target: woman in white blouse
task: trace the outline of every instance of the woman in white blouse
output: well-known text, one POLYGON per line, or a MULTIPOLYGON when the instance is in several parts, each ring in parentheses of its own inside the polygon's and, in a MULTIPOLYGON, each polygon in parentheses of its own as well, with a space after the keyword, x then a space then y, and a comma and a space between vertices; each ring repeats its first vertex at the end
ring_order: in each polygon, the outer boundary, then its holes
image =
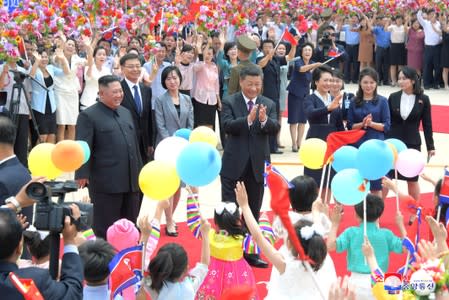
POLYGON ((57 66, 64 70, 70 70, 62 76, 54 77, 54 87, 55 97, 57 104, 56 116, 57 126, 57 141, 68 139, 74 140, 75 136, 75 127, 79 111, 79 93, 81 89, 80 82, 77 76, 78 69, 84 68, 85 63, 85 59, 80 58, 77 54, 75 40, 68 38, 62 47, 56 49, 56 53, 63 52, 64 55, 56 55, 54 61, 56 66, 57 66))
MULTIPOLYGON (((398 83, 401 90, 390 95, 388 100, 391 117, 391 126, 389 131, 385 133, 385 138, 395 138, 404 142, 408 148, 412 148, 421 151, 421 139, 419 129, 420 124, 422 123, 426 145, 428 160, 435 154, 435 150, 433 138, 430 101, 428 96, 424 94, 420 83, 420 79, 415 69, 405 66, 400 71, 398 77, 398 83)), ((399 179, 406 180, 408 184, 408 194, 418 201, 420 197, 420 190, 418 182, 418 176, 411 178, 405 178, 399 174, 399 179)))
POLYGON ((390 76, 393 87, 397 85, 397 79, 398 67, 399 69, 406 64, 406 47, 405 49, 406 31, 404 25, 404 21, 403 16, 399 15, 394 18, 393 17, 394 23, 386 29, 392 33, 390 38, 391 42, 389 55, 390 57, 390 76))

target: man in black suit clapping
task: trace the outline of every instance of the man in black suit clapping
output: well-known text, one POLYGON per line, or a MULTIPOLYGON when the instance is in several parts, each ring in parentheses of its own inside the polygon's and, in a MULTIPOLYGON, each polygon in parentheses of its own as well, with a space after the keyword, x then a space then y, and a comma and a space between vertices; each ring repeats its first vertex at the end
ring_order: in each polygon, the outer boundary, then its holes
MULTIPOLYGON (((258 220, 264 192, 263 177, 265 161, 270 161, 269 135, 275 135, 279 130, 280 126, 277 119, 275 104, 272 100, 260 95, 263 84, 263 74, 261 68, 255 65, 251 65, 243 68, 240 72, 239 83, 242 91, 229 96, 223 100, 222 117, 223 128, 228 136, 226 147, 223 154, 221 175, 222 193, 222 201, 236 201, 234 189, 237 181, 243 181, 247 190, 250 208, 256 220, 258 220)), ((244 255, 250 265, 258 267, 268 267, 267 263, 263 261, 256 255, 244 255)))

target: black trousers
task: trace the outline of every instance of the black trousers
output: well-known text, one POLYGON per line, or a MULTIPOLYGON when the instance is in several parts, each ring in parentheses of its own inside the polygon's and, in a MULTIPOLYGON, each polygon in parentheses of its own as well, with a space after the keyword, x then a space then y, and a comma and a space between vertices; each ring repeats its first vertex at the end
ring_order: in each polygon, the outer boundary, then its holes
POLYGON ((378 72, 379 78, 379 82, 383 82, 384 86, 389 84, 389 69, 390 65, 389 58, 389 48, 379 47, 380 46, 376 47, 375 58, 376 71, 378 72))
POLYGON ((248 202, 252 213, 255 219, 258 221, 263 199, 264 189, 263 181, 259 183, 254 176, 252 169, 251 161, 249 161, 246 168, 244 172, 238 180, 234 180, 221 175, 222 195, 222 201, 229 202, 236 202, 236 197, 234 189, 235 189, 237 181, 243 181, 248 195, 248 202))
POLYGON ((425 46, 424 51, 423 79, 425 88, 434 87, 440 84, 441 80, 442 73, 440 61, 441 55, 441 45, 434 46, 425 46))
POLYGON ((14 146, 14 152, 17 157, 22 164, 26 167, 28 167, 28 147, 29 125, 29 115, 23 115, 19 114, 17 117, 17 127, 16 138, 14 146))
POLYGON ((351 81, 354 83, 358 82, 360 64, 358 61, 359 44, 356 45, 346 45, 346 46, 345 50, 347 54, 347 58, 344 65, 344 78, 346 82, 350 82, 351 81), (351 72, 352 69, 352 74, 351 72))
POLYGON ((96 236, 106 240, 106 233, 108 228, 116 221, 122 218, 125 218, 135 223, 137 219, 140 209, 142 199, 139 192, 117 193, 99 193, 88 191, 94 207, 94 214, 93 229, 96 236))

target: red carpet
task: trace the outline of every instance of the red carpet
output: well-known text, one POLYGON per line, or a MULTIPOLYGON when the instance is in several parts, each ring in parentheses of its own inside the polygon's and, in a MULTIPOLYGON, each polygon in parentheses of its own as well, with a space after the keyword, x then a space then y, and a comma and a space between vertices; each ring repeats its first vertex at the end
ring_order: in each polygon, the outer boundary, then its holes
MULTIPOLYGON (((449 116, 449 106, 433 105, 432 106, 431 110, 432 116, 432 122, 433 132, 442 133, 449 133, 449 122, 447 122, 447 116, 449 116)), ((283 113, 283 117, 287 118, 288 116, 288 112, 287 110, 283 113)), ((420 127, 421 132, 422 131, 422 127, 420 127)))
MULTIPOLYGON (((167 243, 174 242, 182 244, 189 256, 189 265, 192 267, 200 260, 201 242, 195 239, 185 223, 178 223, 179 237, 173 238, 166 236, 163 228, 159 245, 161 246, 167 243)), ((381 227, 390 228, 395 234, 399 234, 395 222, 396 205, 394 198, 387 198, 385 205, 385 209, 380 221, 381 227)), ((338 277, 347 274, 346 266, 346 252, 339 254, 332 252, 330 254, 334 262, 338 277)), ((346 228, 357 224, 353 207, 345 207, 345 212, 342 223, 340 227, 340 232, 346 228)), ((402 267, 406 259, 406 254, 399 255, 397 254, 390 254, 390 267, 389 271, 395 271, 402 267)), ((256 282, 268 282, 271 274, 271 266, 267 269, 263 269, 253 268, 256 280, 256 282)), ((432 207, 432 193, 422 194, 422 202, 425 207, 432 207)), ((257 285, 260 299, 263 299, 267 293, 265 284, 261 283, 257 285)), ((428 230, 424 219, 421 232, 421 238, 428 239, 428 230)), ((404 219, 407 224, 409 219, 409 215, 404 212, 404 219)), ((269 216, 272 220, 272 215, 270 212, 269 216)), ((280 241, 277 246, 281 245, 280 241)), ((213 220, 209 221, 213 224, 213 220)))

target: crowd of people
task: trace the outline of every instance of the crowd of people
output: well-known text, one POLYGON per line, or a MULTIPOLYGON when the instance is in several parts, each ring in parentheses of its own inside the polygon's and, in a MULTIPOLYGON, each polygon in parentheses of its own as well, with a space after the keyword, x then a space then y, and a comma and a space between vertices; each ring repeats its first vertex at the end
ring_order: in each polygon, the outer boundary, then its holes
MULTIPOLYGON (((449 22, 447 12, 437 13, 431 9, 393 16, 357 13, 346 17, 325 10, 321 16, 310 16, 310 30, 303 33, 296 15, 261 14, 246 35, 234 36, 232 28, 208 34, 196 32, 192 23, 179 32, 164 32, 159 42, 151 45, 150 53, 145 52, 148 34, 114 33, 110 41, 96 31, 91 38, 65 36, 62 32, 41 40, 25 40, 27 58, 0 64, 0 88, 6 95, 6 103, 1 108, 0 127, 0 292, 10 299, 22 299, 9 277, 10 271, 22 278, 32 278, 45 299, 105 299, 110 297, 108 287, 109 263, 117 252, 144 242, 147 246, 146 275, 139 286, 127 288, 117 299, 218 299, 228 290, 243 283, 254 291, 248 299, 259 299, 252 267, 263 268, 273 265, 266 299, 383 299, 387 291, 379 289, 380 279, 372 284, 369 277, 382 278, 388 270, 390 252, 402 253, 406 232, 401 211, 397 212, 396 220, 400 236, 379 227, 379 219, 384 210, 384 199, 389 188, 400 194, 389 178, 371 181, 366 203, 367 234, 363 232, 363 203, 354 207, 360 226, 350 227, 337 236, 342 216, 342 205, 328 206, 328 199, 320 199, 317 194, 323 179, 322 171, 304 167, 304 174, 292 180, 289 195, 294 232, 311 261, 309 269, 298 258, 298 251, 279 218, 274 221, 274 238, 283 239, 282 248, 276 249, 259 225, 264 189, 265 164, 272 154, 282 154, 287 145, 281 145, 280 134, 283 114, 287 109, 292 152, 298 152, 305 137, 325 140, 332 132, 363 129, 365 134, 354 146, 371 139, 399 138, 409 148, 421 151, 420 124, 423 129, 428 157, 435 155, 430 100, 424 91, 430 89, 449 88, 449 22), (94 210, 92 227, 97 240, 85 241, 67 217, 63 228, 64 254, 57 282, 48 275, 49 240, 38 231, 29 229, 24 217, 15 218, 22 207, 27 220, 33 220, 32 201, 25 195, 23 187, 31 178, 26 166, 29 149, 38 143, 54 143, 66 139, 86 141, 91 151, 91 159, 74 173, 79 188, 87 187, 94 210), (220 176, 222 202, 214 211, 215 230, 201 217, 196 188, 181 183, 174 195, 158 204, 151 221, 149 214, 137 221, 143 197, 138 181, 139 171, 153 159, 154 151, 161 141, 183 128, 191 129, 206 126, 219 132, 223 152, 220 176), (162 213, 166 218, 165 234, 171 237, 179 236, 173 215, 185 186, 189 191, 202 240, 201 261, 189 271, 187 251, 178 243, 165 244, 155 254, 162 213), (347 269, 351 273, 349 290, 347 280, 340 284, 329 251, 347 252, 347 269), (28 75, 18 101, 14 83, 19 73, 28 75), (388 95, 379 95, 377 89, 380 84, 398 86, 398 91, 388 95), (258 245, 260 252, 246 251, 244 244, 248 236, 258 245), (359 85, 353 94, 344 87, 349 82, 359 85), (260 259, 261 251, 269 262, 260 259)), ((437 224, 444 219, 434 211, 426 219, 436 241, 435 245, 421 243, 422 259, 433 258, 447 250, 447 231, 437 224)), ((407 181, 409 195, 420 202, 419 177, 407 178, 399 174, 399 178, 407 181)), ((72 206, 72 221, 79 218, 78 207, 72 206)), ((435 198, 440 194, 441 181, 435 186, 435 198)))

